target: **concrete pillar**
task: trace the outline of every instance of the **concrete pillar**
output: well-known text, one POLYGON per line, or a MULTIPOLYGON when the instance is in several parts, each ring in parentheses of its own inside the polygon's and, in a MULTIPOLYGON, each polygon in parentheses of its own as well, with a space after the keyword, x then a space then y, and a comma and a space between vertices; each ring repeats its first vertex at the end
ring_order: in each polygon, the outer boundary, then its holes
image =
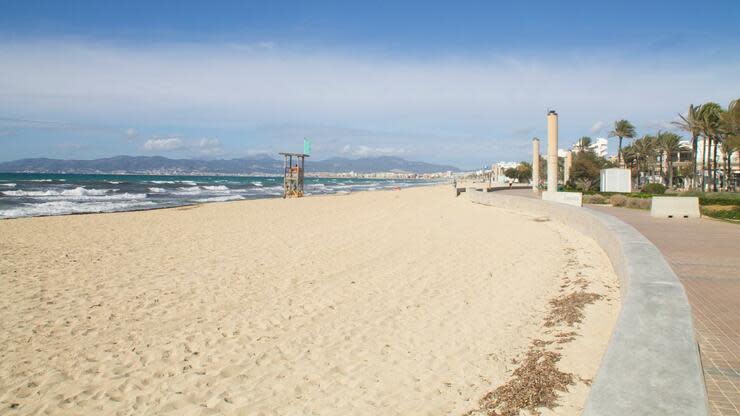
POLYGON ((557 153, 558 149, 558 115, 553 109, 547 114, 548 130, 548 147, 547 170, 547 192, 557 192, 558 186, 558 157, 557 153))
POLYGON ((540 171, 540 141, 537 137, 532 139, 533 149, 532 172, 532 186, 533 192, 538 192, 539 183, 540 179, 539 175, 540 171))
POLYGON ((570 171, 572 167, 573 159, 573 152, 571 151, 567 151, 564 166, 564 184, 567 183, 570 177, 570 171))

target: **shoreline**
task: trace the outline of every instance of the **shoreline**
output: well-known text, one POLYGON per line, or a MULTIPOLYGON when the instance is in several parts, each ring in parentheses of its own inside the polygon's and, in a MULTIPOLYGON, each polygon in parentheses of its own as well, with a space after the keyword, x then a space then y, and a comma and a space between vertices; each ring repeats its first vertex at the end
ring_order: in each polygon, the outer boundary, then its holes
MULTIPOLYGON (((557 224, 472 204, 441 185, 345 194, 346 198, 257 199, 230 204, 206 204, 104 215, 61 216, 0 222, 5 256, 0 262, 0 272, 5 273, 1 346, 8 355, 0 366, 0 403, 17 403, 23 413, 43 406, 52 413, 63 413, 66 403, 83 411, 93 406, 132 413, 208 409, 226 414, 246 411, 286 414, 334 411, 338 414, 406 414, 420 411, 460 414, 472 410, 483 395, 508 381, 516 367, 510 361, 524 355, 529 345, 554 330, 542 326, 550 310, 549 301, 563 293, 563 271, 580 264, 593 290, 606 298, 585 307, 585 317, 572 344, 563 344, 561 369, 586 380, 595 374, 618 310, 617 282, 604 253, 592 241, 557 224), (533 249, 539 261, 529 261, 533 249)), ((562 396, 555 411, 577 415, 589 390, 585 383, 576 383, 562 396)))
MULTIPOLYGON (((179 188, 152 188, 149 181, 133 182, 120 186, 129 188, 122 191, 118 189, 110 189, 110 184, 120 185, 117 181, 103 180, 98 184, 85 181, 68 181, 60 179, 65 185, 77 188, 59 188, 57 183, 51 188, 28 191, 16 189, 0 190, 0 207, 5 199, 8 205, 5 212, 0 209, 0 220, 71 215, 145 211, 208 204, 214 202, 229 202, 281 198, 283 197, 274 190, 262 193, 263 189, 281 188, 283 182, 264 188, 260 185, 251 187, 255 182, 245 185, 231 183, 228 187, 220 184, 224 181, 215 181, 216 187, 212 183, 191 181, 195 176, 177 176, 170 183, 181 183, 196 189, 196 194, 190 193, 191 189, 179 188), (38 208, 49 204, 71 204, 63 208, 58 206, 51 209, 57 212, 39 212, 38 208), (65 197, 66 192, 80 191, 82 198, 78 199, 73 195, 65 197), (116 207, 105 207, 105 203, 116 204, 128 204, 116 207), (93 199, 86 195, 88 191, 93 193, 93 199), (19 213, 10 214, 13 210, 19 213), (224 188, 215 190, 211 188, 224 188), (82 206, 86 204, 95 206, 82 206)), ((441 185, 442 182, 416 179, 397 182, 393 179, 384 179, 320 178, 311 179, 329 181, 344 180, 349 182, 336 185, 321 182, 308 184, 308 193, 304 196, 337 195, 366 191, 387 190, 396 185, 406 189, 416 187, 441 185), (366 183, 378 183, 378 188, 364 188, 366 183)), ((261 183, 260 179, 272 179, 265 177, 247 177, 261 183)), ((118 175, 102 175, 109 177, 118 175)), ((76 175, 83 177, 91 175, 76 175)))

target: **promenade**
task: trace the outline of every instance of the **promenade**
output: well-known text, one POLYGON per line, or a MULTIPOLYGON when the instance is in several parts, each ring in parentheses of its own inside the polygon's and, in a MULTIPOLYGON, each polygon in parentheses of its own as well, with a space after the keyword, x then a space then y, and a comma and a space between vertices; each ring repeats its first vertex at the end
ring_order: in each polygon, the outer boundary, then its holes
POLYGON ((710 219, 663 219, 651 217, 648 211, 607 206, 588 205, 589 208, 610 214, 633 226, 659 248, 683 284, 692 307, 697 338, 700 349, 712 415, 740 415, 740 226, 710 219))
MULTIPOLYGON (((649 211, 598 205, 586 205, 591 209, 612 215, 633 226, 654 244, 662 253, 683 284, 691 305, 697 339, 699 343, 711 414, 720 416, 740 415, 740 226, 711 219, 663 219, 651 217, 649 211)), ((505 190, 500 192, 517 196, 535 198, 531 190, 505 190)))

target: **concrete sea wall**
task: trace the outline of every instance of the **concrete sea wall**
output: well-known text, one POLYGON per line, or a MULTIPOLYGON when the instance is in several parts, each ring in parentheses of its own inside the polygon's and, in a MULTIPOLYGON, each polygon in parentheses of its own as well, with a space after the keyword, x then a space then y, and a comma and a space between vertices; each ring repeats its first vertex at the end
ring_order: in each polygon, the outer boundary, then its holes
POLYGON ((690 306, 682 285, 658 249, 634 228, 609 215, 582 208, 545 201, 493 192, 486 193, 469 189, 466 193, 472 202, 549 218, 564 224, 594 239, 607 254, 620 281, 622 304, 618 319, 594 381, 583 414, 588 416, 657 415, 708 415, 707 399, 698 347, 695 339, 690 306))

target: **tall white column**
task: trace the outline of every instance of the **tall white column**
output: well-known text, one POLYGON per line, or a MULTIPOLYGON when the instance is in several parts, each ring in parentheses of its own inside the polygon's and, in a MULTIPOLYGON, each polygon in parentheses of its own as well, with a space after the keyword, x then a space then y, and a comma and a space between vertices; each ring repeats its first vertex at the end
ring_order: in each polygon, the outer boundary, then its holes
POLYGON ((558 115, 553 109, 547 114, 548 130, 548 148, 547 171, 547 192, 557 192, 558 182, 558 157, 557 153, 558 147, 558 115))
POLYGON ((538 188, 540 179, 540 149, 540 141, 537 137, 532 139, 533 148, 532 171, 532 188, 534 192, 538 192, 538 188))
POLYGON ((572 167, 573 159, 573 152, 571 151, 567 151, 564 166, 564 184, 567 183, 570 177, 570 171, 572 167))

